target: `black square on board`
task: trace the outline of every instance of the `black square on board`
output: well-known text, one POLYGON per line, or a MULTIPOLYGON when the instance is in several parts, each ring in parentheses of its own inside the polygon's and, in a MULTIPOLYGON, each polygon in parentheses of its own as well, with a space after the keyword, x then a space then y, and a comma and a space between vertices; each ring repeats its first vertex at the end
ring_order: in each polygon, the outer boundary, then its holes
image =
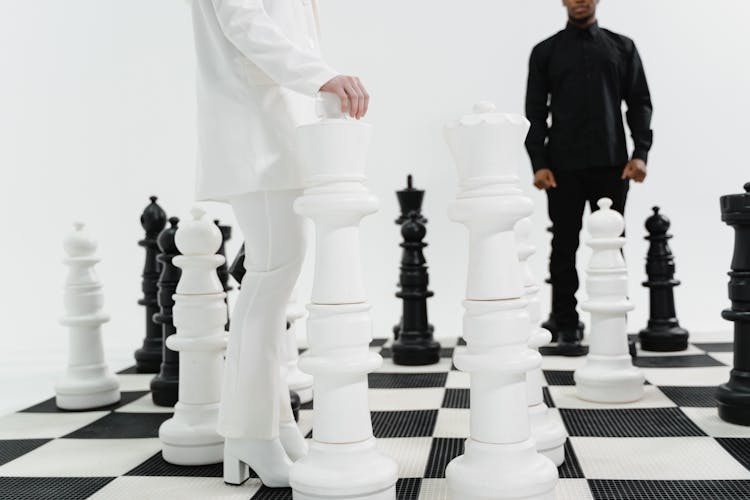
POLYGON ((447 379, 448 372, 424 373, 394 373, 377 372, 368 374, 368 382, 370 389, 407 388, 436 388, 445 386, 447 379))
POLYGON ((0 499, 25 500, 82 500, 88 498, 116 478, 112 477, 0 477, 0 499))
POLYGON ((713 407, 717 406, 716 394, 717 386, 658 386, 659 390, 664 393, 667 397, 680 407, 713 407))
POLYGON ((466 409, 470 408, 470 389, 464 388, 447 388, 445 391, 443 400, 441 406, 443 408, 466 409))
POLYGON ((421 487, 422 478, 399 478, 396 484, 396 496, 397 500, 418 500, 421 487))
POLYGON ((88 439, 112 439, 135 438, 157 438, 159 426, 166 420, 172 417, 172 413, 137 413, 113 412, 63 437, 65 438, 88 439))
POLYGON ((669 437, 692 436, 707 436, 704 432, 698 427, 678 408, 638 408, 616 409, 577 409, 561 408, 559 411, 570 436, 607 437, 669 437))
POLYGON ((746 480, 690 480, 588 480, 589 487, 595 500, 716 500, 750 500, 750 481, 746 480))
POLYGON ((706 354, 698 355, 657 356, 638 356, 634 361, 634 365, 643 368, 684 368, 724 366, 724 363, 706 354))
POLYGON ((292 488, 269 488, 265 486, 261 486, 261 487, 251 498, 251 500, 293 500, 292 492, 292 488))
POLYGON ((438 414, 438 410, 414 410, 412 411, 375 411, 371 412, 371 419, 373 428, 373 432, 376 438, 398 438, 421 437, 428 437, 432 436, 438 414))
POLYGON ((576 479, 585 477, 582 470, 570 439, 566 439, 564 446, 565 460, 562 465, 558 467, 559 477, 563 478, 576 479))
MULTIPOLYGON (((196 466, 179 466, 169 463, 164 460, 161 452, 159 452, 125 474, 127 476, 157 476, 202 477, 223 477, 223 467, 221 463, 208 465, 196 466)), ((251 477, 257 477, 252 470, 251 477)))
POLYGON ((693 345, 698 348, 705 351, 710 352, 733 352, 734 348, 733 342, 711 342, 709 343, 694 343, 693 345))
POLYGON ((739 462, 750 471, 750 438, 715 438, 719 443, 733 458, 739 462))
POLYGON ((51 441, 51 439, 15 439, 11 440, 0 440, 0 465, 7 463, 51 441))
POLYGON ((574 378, 574 371, 562 370, 542 370, 548 385, 552 385, 567 386, 575 385, 574 378))
POLYGON ((424 475, 425 478, 445 478, 445 469, 450 461, 456 457, 464 453, 464 445, 465 439, 461 438, 433 438, 428 461, 424 475))

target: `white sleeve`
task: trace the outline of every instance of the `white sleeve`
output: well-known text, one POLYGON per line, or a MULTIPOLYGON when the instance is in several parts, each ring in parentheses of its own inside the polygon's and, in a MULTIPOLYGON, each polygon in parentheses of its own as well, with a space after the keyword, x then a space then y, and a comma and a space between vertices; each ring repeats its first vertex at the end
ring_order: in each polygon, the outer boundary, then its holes
POLYGON ((262 0, 211 0, 223 33, 237 49, 262 70, 273 80, 280 85, 307 95, 315 95, 322 85, 338 74, 325 63, 320 56, 312 51, 307 51, 295 45, 269 16, 263 6, 262 0))

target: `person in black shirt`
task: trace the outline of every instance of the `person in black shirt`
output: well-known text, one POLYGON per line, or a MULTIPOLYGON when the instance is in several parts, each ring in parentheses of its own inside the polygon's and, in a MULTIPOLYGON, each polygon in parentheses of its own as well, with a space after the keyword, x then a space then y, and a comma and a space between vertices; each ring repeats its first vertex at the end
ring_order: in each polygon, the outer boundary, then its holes
POLYGON ((652 104, 642 63, 632 39, 600 27, 596 19, 597 0, 563 0, 569 19, 566 28, 535 46, 530 57, 526 101, 526 114, 531 124, 525 144, 534 170, 534 186, 546 190, 553 235, 550 263, 550 281, 552 285, 552 312, 547 324, 557 340, 559 354, 584 355, 579 343, 583 333, 576 309, 575 293, 579 285, 575 259, 586 201, 594 211, 599 197, 610 197, 614 208, 623 214, 630 180, 641 182, 645 179, 648 154, 652 144, 651 116, 652 104), (627 121, 634 144, 632 156, 628 157, 621 107, 623 100, 627 105, 627 121))

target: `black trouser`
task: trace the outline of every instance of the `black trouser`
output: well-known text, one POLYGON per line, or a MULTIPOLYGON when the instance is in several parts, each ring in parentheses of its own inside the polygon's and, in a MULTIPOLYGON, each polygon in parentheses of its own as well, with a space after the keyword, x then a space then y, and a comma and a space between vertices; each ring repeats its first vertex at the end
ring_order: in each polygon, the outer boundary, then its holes
POLYGON ((630 180, 621 180, 623 167, 598 167, 572 171, 554 172, 557 187, 546 190, 548 198, 548 213, 553 225, 553 236, 549 270, 552 287, 552 315, 559 329, 576 329, 578 321, 577 304, 575 294, 579 286, 579 280, 576 268, 576 254, 579 244, 579 234, 582 228, 582 220, 585 204, 588 200, 592 211, 597 210, 597 201, 603 197, 611 198, 613 202, 612 208, 623 214, 630 180))

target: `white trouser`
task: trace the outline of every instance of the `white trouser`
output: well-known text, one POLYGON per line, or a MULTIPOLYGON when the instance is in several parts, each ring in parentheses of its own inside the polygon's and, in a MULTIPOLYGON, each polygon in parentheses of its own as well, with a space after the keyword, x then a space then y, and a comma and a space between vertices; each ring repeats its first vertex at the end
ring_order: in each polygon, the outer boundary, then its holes
POLYGON ((279 436, 279 423, 293 421, 288 388, 280 379, 279 345, 285 341, 287 304, 302 266, 305 250, 304 221, 293 210, 293 202, 301 194, 301 190, 251 192, 234 198, 230 202, 245 239, 245 275, 232 313, 218 428, 221 435, 230 438, 272 439, 279 436))

